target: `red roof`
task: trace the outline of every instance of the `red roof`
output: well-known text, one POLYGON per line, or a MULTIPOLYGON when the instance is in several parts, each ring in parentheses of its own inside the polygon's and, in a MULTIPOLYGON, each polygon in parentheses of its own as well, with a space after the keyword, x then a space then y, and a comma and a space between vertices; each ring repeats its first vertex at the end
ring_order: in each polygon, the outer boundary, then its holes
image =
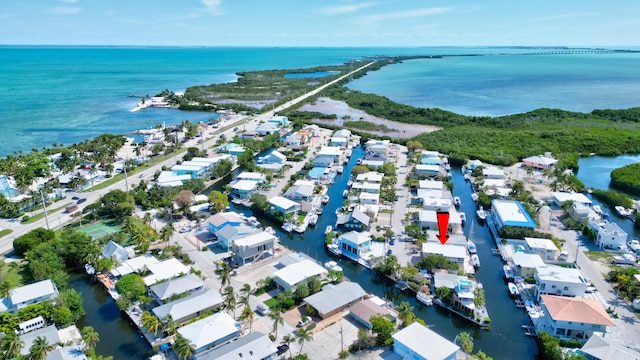
POLYGON ((615 326, 615 324, 603 307, 600 302, 593 300, 574 297, 575 298, 549 295, 541 295, 541 298, 551 317, 554 320, 611 326, 615 326))

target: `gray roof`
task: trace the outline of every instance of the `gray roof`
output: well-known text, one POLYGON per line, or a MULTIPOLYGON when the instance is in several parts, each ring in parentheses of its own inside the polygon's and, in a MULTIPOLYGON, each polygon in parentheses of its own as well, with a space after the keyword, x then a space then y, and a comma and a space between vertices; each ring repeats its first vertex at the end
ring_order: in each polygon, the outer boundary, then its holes
POLYGON ((159 306, 152 310, 153 314, 161 320, 170 314, 174 320, 179 322, 183 319, 188 317, 201 311, 216 307, 223 303, 224 299, 219 292, 213 289, 205 289, 193 293, 187 297, 159 306))
POLYGON ((127 252, 122 246, 118 244, 113 241, 109 241, 104 247, 101 254, 105 258, 111 258, 115 256, 116 260, 121 263, 129 258, 129 256, 127 252))
POLYGON ((363 224, 368 226, 370 221, 370 217, 361 211, 357 209, 355 209, 352 213, 339 215, 336 222, 337 225, 342 225, 348 222, 352 219, 354 219, 363 224))
POLYGON ((248 226, 244 225, 234 226, 230 225, 226 225, 216 233, 219 238, 229 239, 237 235, 254 233, 256 230, 248 226))
POLYGON ((640 353, 615 343, 610 342, 596 334, 593 334, 590 339, 586 342, 580 350, 585 353, 596 359, 619 360, 635 360, 640 359, 640 353))
POLYGON ((327 285, 320 292, 302 299, 308 304, 317 310, 321 314, 326 314, 338 308, 344 307, 354 301, 363 297, 367 294, 360 285, 354 282, 345 281, 335 285, 331 284, 327 285))
POLYGON ((67 346, 60 348, 58 348, 51 352, 47 355, 46 360, 86 360, 88 359, 80 345, 74 346, 67 346))
POLYGON ((53 283, 50 279, 46 279, 41 281, 26 285, 15 289, 10 291, 10 295, 11 303, 14 305, 26 302, 42 297, 52 296, 58 293, 57 289, 53 283))
POLYGON ((188 275, 173 279, 150 287, 150 291, 158 298, 162 300, 170 298, 171 296, 181 294, 185 292, 195 290, 204 286, 204 282, 195 274, 188 274, 188 275))
POLYGON ((54 324, 46 327, 24 334, 20 336, 24 343, 24 346, 21 350, 21 354, 25 355, 29 354, 29 350, 33 343, 37 337, 42 337, 46 339, 49 345, 54 345, 59 342, 60 342, 60 338, 58 334, 58 331, 54 324))
POLYGON ((268 337, 268 336, 262 333, 253 331, 249 334, 227 344, 207 352, 198 355, 198 360, 227 360, 264 359, 277 353, 277 349, 268 337))
POLYGON ((284 266, 287 266, 292 264, 295 263, 306 260, 312 260, 312 258, 307 255, 303 253, 292 253, 285 255, 281 256, 278 260, 278 262, 284 266))

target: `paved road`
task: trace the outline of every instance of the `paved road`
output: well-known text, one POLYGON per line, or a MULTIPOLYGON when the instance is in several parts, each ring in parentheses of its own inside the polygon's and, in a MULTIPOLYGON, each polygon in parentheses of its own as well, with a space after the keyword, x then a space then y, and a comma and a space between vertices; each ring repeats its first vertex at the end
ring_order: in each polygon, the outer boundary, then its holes
MULTIPOLYGON (((288 108, 309 98, 326 88, 346 78, 352 74, 371 65, 373 62, 366 64, 350 73, 344 75, 307 93, 289 101, 282 105, 275 108, 273 113, 267 113, 252 117, 244 118, 232 124, 227 131, 223 131, 219 130, 214 132, 215 136, 205 141, 201 146, 208 148, 214 146, 219 134, 224 133, 227 139, 231 139, 234 133, 232 129, 236 126, 241 126, 248 131, 253 130, 262 121, 267 121, 273 114, 288 108)), ((7 228, 13 230, 11 234, 0 239, 0 254, 7 254, 13 250, 12 245, 14 239, 38 227, 55 229, 67 224, 73 219, 61 209, 55 213, 48 216, 48 225, 45 218, 26 225, 20 224, 19 221, 11 221, 4 219, 0 219, 0 228, 7 228)), ((89 204, 96 202, 104 195, 109 192, 116 189, 126 190, 128 181, 128 187, 130 188, 142 180, 138 177, 140 172, 130 175, 126 180, 122 180, 100 190, 80 193, 67 193, 68 199, 59 202, 52 206, 57 207, 67 203, 71 202, 70 198, 76 195, 88 200, 77 208, 80 211, 89 204)), ((142 171, 147 178, 156 172, 161 170, 163 166, 173 166, 179 157, 175 156, 167 160, 145 169, 142 171)), ((194 138, 191 143, 186 144, 185 146, 199 146, 194 138)), ((226 127, 230 124, 222 124, 226 127)))

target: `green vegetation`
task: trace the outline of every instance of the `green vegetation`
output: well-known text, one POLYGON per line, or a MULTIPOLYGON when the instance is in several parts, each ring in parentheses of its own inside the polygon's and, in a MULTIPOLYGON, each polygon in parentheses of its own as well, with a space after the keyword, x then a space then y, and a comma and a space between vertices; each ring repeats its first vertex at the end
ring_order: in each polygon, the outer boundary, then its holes
POLYGON ((385 125, 381 124, 376 124, 365 121, 360 120, 356 121, 344 121, 344 127, 349 128, 354 128, 369 131, 379 131, 386 132, 393 131, 385 125))
POLYGON ((631 194, 636 195, 640 195, 640 178, 637 177, 640 172, 640 164, 631 164, 626 166, 616 169, 611 172, 611 186, 631 194))
POLYGON ((632 277, 636 274, 640 274, 640 270, 633 268, 626 268, 614 267, 614 269, 609 272, 606 277, 606 280, 613 283, 616 283, 616 287, 619 292, 620 296, 629 300, 632 300, 640 296, 640 284, 632 277))
MULTIPOLYGON (((21 224, 30 224, 35 222, 43 218, 44 218, 44 212, 40 212, 42 213, 35 214, 34 216, 29 217, 25 220, 21 221, 21 224)), ((63 209, 72 204, 73 203, 67 203, 62 206, 51 209, 47 209, 47 215, 50 215, 62 209, 63 209)))
POLYGON ((626 208, 629 208, 633 206, 633 202, 631 198, 623 194, 613 190, 609 190, 593 189, 592 194, 596 198, 606 204, 612 207, 620 205, 626 208))

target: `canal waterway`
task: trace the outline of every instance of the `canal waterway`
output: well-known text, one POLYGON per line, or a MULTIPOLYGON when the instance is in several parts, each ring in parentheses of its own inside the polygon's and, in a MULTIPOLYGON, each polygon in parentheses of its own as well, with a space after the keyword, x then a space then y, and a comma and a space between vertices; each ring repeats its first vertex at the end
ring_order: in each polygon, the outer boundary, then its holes
POLYGON ((92 281, 86 274, 72 274, 69 286, 83 295, 83 304, 86 314, 76 323, 79 329, 85 326, 91 326, 100 334, 100 340, 96 346, 96 353, 100 355, 111 356, 115 359, 146 359, 153 354, 152 349, 128 318, 121 313, 114 301, 107 293, 100 283, 92 281))

